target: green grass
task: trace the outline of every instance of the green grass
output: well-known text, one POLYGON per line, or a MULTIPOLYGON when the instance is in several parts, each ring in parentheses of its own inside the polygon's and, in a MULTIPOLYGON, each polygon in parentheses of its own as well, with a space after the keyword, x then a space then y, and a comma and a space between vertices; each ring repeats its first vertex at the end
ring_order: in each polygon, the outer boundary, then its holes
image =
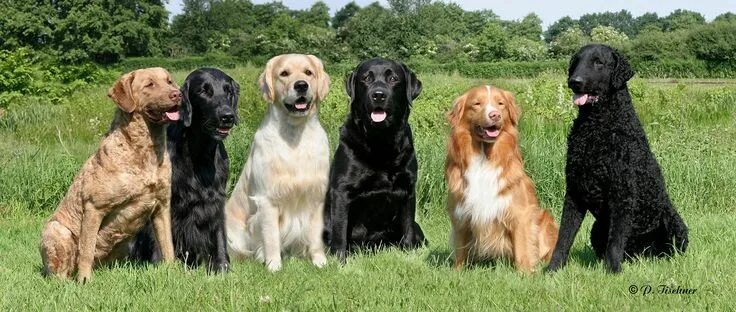
MULTIPOLYGON (((96 269, 90 285, 40 277, 40 259, 37 247, 42 224, 60 200, 83 161, 94 151, 112 116, 113 104, 106 96, 107 85, 77 91, 67 103, 60 105, 32 102, 13 103, 0 118, 0 310, 179 310, 398 310, 442 311, 447 310, 631 310, 650 309, 723 310, 733 306, 734 280, 733 260, 736 256, 736 167, 736 85, 706 86, 685 81, 674 84, 633 80, 629 85, 653 150, 663 169, 671 197, 691 229, 688 253, 669 259, 643 259, 624 264, 622 275, 608 275, 589 247, 590 215, 576 240, 568 266, 554 275, 521 275, 504 261, 476 265, 458 273, 450 269, 449 224, 444 208, 445 194, 443 167, 447 129, 444 115, 455 97, 472 85, 490 82, 445 75, 420 75, 425 89, 414 105, 412 120, 420 167, 418 189, 418 218, 431 243, 429 247, 407 252, 393 249, 351 257, 345 266, 338 266, 331 257, 329 266, 321 271, 298 257, 287 260, 281 273, 269 274, 262 265, 251 261, 233 263, 233 273, 223 276, 209 276, 202 270, 185 270, 181 265, 149 266, 127 263, 96 269), (697 289, 693 295, 656 294, 659 285, 697 289), (629 294, 630 285, 654 287, 652 295, 629 294)), ((490 80, 492 84, 512 90, 522 108, 521 143, 528 173, 536 183, 540 200, 559 219, 564 186, 565 137, 575 112, 563 77, 545 73, 534 79, 490 80)), ((247 66, 227 71, 240 82, 242 89, 240 108, 241 122, 226 143, 231 159, 231 185, 237 179, 253 134, 266 108, 254 84, 259 70, 247 66)), ((348 104, 341 76, 334 75, 332 91, 321 110, 321 119, 334 148, 339 126, 343 122, 348 104)), ((174 72, 180 83, 188 72, 174 72)))

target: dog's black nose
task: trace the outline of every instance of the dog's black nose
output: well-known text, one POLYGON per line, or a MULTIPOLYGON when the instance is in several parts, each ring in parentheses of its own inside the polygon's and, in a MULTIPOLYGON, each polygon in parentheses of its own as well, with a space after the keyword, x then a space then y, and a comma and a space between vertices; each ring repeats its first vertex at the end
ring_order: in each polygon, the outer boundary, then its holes
POLYGON ((378 102, 383 102, 386 100, 386 96, 384 92, 382 91, 376 91, 372 93, 371 97, 373 101, 378 102))
POLYGON ((580 76, 574 76, 568 79, 568 87, 574 89, 579 89, 583 84, 583 78, 580 76))
POLYGON ((302 93, 307 91, 309 87, 309 86, 307 82, 303 80, 298 80, 300 81, 296 81, 294 85, 294 89, 298 92, 302 93))
POLYGON ((220 115, 220 120, 223 125, 231 125, 234 123, 235 119, 235 115, 232 113, 228 113, 221 116, 220 115))

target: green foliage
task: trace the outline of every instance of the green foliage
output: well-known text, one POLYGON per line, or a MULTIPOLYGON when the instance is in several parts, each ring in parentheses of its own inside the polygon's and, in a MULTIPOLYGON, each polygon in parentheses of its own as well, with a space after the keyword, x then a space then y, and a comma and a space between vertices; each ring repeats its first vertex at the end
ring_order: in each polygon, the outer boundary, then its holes
POLYGON ((579 29, 579 25, 577 21, 568 16, 565 16, 560 19, 556 21, 551 25, 548 28, 544 33, 545 42, 549 43, 553 42, 558 36, 567 30, 571 28, 579 29))
POLYGON ((508 34, 504 29, 500 23, 489 23, 475 39, 473 43, 476 48, 477 46, 477 54, 472 57, 478 61, 494 61, 502 59, 506 57, 508 52, 507 47, 510 38, 508 34))
POLYGON ((516 61, 539 61, 545 59, 547 56, 547 47, 541 40, 533 40, 526 38, 515 37, 510 40, 507 46, 509 59, 516 61))
POLYGON ((569 28, 558 35, 554 41, 550 45, 549 51, 554 57, 561 58, 567 58, 574 54, 578 49, 589 42, 589 38, 578 28, 569 28))
POLYGON ((530 13, 524 17, 521 21, 513 21, 508 23, 506 27, 509 34, 513 38, 525 38, 534 41, 539 41, 542 37, 542 20, 538 15, 534 13, 530 13))
POLYGON ((360 6, 358 6, 353 0, 337 11, 331 20, 331 25, 333 28, 338 30, 345 25, 346 22, 351 18, 360 10, 360 6))
POLYGON ((670 33, 664 33, 657 29, 643 31, 634 39, 630 41, 630 43, 624 50, 631 61, 656 62, 671 60, 688 60, 694 57, 693 53, 686 43, 687 33, 682 31, 670 33))
POLYGON ((608 26, 596 26, 591 32, 591 42, 596 43, 601 43, 609 45, 615 48, 619 48, 623 47, 625 43, 629 40, 628 36, 624 33, 618 32, 614 27, 608 26))
POLYGON ((628 36, 633 36, 636 32, 635 26, 636 24, 632 14, 626 10, 622 10, 618 12, 609 12, 586 14, 581 16, 578 22, 582 31, 587 35, 591 35, 593 30, 597 27, 602 26, 610 26, 614 28, 618 31, 622 32, 628 36))
POLYGON ((726 62, 736 63, 736 21, 729 22, 725 21, 718 22, 702 26, 691 32, 687 42, 693 50, 696 57, 702 60, 718 63, 728 63, 726 62))
POLYGON ((693 28, 697 26, 705 24, 705 19, 701 13, 685 10, 679 9, 674 11, 669 15, 663 19, 664 25, 664 29, 667 31, 688 30, 693 28))

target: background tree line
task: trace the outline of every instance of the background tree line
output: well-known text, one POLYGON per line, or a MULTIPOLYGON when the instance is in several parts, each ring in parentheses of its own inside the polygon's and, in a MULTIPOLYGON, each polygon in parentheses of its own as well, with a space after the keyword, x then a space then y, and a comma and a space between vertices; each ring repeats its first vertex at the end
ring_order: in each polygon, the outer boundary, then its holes
POLYGON ((337 10, 334 16, 330 16, 328 5, 318 0, 307 10, 293 10, 278 2, 255 4, 247 0, 184 0, 183 12, 170 21, 162 0, 55 0, 0 0, 6 12, 0 16, 0 50, 12 51, 24 47, 38 54, 69 64, 87 63, 112 64, 129 57, 183 57, 199 55, 225 55, 243 59, 261 61, 275 54, 294 52, 312 53, 332 62, 346 61, 350 62, 377 55, 437 63, 511 60, 516 61, 535 61, 553 59, 565 59, 581 45, 591 42, 607 43, 621 49, 635 62, 678 60, 701 60, 717 66, 736 63, 736 15, 729 12, 720 15, 708 23, 700 13, 679 9, 664 17, 651 12, 635 17, 627 11, 584 14, 578 19, 562 17, 543 32, 541 18, 532 12, 520 20, 503 20, 491 10, 466 11, 456 4, 427 0, 389 0, 386 8, 377 2, 361 7, 352 2, 337 10))

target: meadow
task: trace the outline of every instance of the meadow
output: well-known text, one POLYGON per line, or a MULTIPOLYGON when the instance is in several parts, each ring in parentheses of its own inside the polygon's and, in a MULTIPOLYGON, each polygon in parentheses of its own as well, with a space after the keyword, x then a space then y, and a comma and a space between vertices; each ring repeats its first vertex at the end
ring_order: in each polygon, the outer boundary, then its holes
MULTIPOLYGON (((350 256, 347 264, 340 267, 332 257, 328 268, 316 269, 306 260, 295 258, 287 259, 281 272, 270 274, 263 265, 250 261, 233 263, 233 272, 227 275, 209 275, 203 270, 187 270, 180 263, 156 266, 125 262, 96 269, 89 285, 41 277, 38 247, 41 226, 56 206, 83 162, 96 148, 100 137, 108 129, 114 106, 106 95, 108 85, 91 85, 76 90, 67 101, 59 104, 45 103, 33 98, 22 98, 0 112, 0 310, 290 310, 443 311, 506 310, 726 310, 734 307, 736 240, 736 106, 736 84, 732 81, 662 80, 652 81, 636 78, 628 86, 654 152, 662 168, 672 200, 690 228, 690 244, 686 253, 669 259, 640 259, 624 264, 622 274, 610 275, 595 257, 588 240, 592 217, 588 215, 573 247, 567 267, 554 274, 522 275, 505 261, 476 264, 459 273, 450 269, 449 223, 445 210, 446 191, 443 169, 448 128, 445 116, 454 98, 473 85, 489 83, 513 91, 521 108, 521 147, 527 171, 534 181, 542 204, 559 220, 564 189, 564 168, 567 132, 576 112, 562 74, 547 71, 534 78, 477 80, 453 74, 419 74, 425 89, 414 103, 411 119, 419 162, 417 217, 431 244, 412 252, 390 248, 373 253, 350 256), (692 294, 660 294, 660 287, 696 289, 692 294)), ((241 83, 240 123, 225 142, 231 159, 230 188, 238 177, 252 138, 266 105, 254 85, 260 69, 245 66, 224 70, 241 83)), ((321 107, 321 120, 333 146, 349 105, 343 82, 344 72, 333 73, 331 93, 321 107)), ((180 85, 189 71, 173 72, 180 85)))

